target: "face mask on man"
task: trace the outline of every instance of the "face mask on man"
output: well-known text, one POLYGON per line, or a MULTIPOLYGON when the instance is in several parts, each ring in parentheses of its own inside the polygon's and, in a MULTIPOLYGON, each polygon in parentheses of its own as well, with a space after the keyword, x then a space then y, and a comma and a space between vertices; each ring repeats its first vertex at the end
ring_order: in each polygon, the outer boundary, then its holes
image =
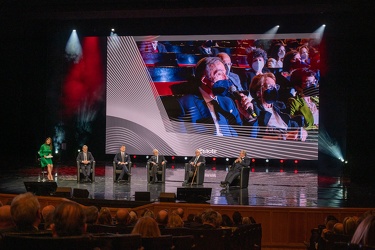
POLYGON ((228 95, 229 87, 231 86, 231 82, 228 80, 220 80, 216 82, 215 82, 212 87, 212 91, 215 96, 219 95, 220 96, 226 96, 228 95))
POLYGON ((278 92, 276 88, 272 89, 268 89, 263 92, 263 98, 266 103, 271 104, 272 104, 277 101, 279 96, 278 93, 278 92))
POLYGON ((257 72, 259 71, 263 71, 262 70, 264 66, 264 62, 262 61, 256 61, 252 63, 252 69, 257 72))

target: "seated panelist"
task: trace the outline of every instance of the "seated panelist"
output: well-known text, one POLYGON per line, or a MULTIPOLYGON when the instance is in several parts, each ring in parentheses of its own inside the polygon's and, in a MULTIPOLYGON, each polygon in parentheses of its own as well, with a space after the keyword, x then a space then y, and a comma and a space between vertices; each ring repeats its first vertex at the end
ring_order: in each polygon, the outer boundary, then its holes
POLYGON ((159 155, 159 151, 156 149, 154 149, 153 152, 153 157, 152 155, 148 161, 148 162, 150 165, 150 167, 152 179, 151 183, 155 183, 157 180, 157 171, 161 171, 162 170, 162 166, 167 162, 164 156, 163 155, 159 155))
POLYGON ((250 164, 250 158, 246 157, 246 152, 245 150, 241 150, 239 156, 232 164, 232 165, 229 170, 224 181, 222 181, 220 186, 224 188, 227 188, 241 173, 241 169, 244 167, 248 167, 250 164))
POLYGON ((201 151, 198 149, 196 149, 195 152, 195 156, 190 160, 188 164, 185 164, 185 177, 184 184, 186 184, 193 181, 192 177, 194 176, 194 173, 198 172, 198 168, 202 166, 203 168, 205 164, 205 158, 202 154, 201 156, 201 151))
POLYGON ((94 158, 90 151, 89 153, 88 151, 88 147, 87 145, 83 145, 82 147, 82 151, 80 152, 79 153, 76 159, 79 163, 80 164, 80 168, 85 178, 84 181, 89 182, 87 181, 91 181, 89 177, 90 177, 92 164, 94 160, 94 158))
POLYGON ((123 179, 124 175, 126 174, 131 177, 131 173, 129 171, 128 166, 129 166, 131 162, 130 157, 125 151, 127 146, 123 145, 120 148, 120 152, 119 152, 115 155, 114 160, 117 169, 121 169, 122 171, 117 180, 117 182, 118 182, 123 179))

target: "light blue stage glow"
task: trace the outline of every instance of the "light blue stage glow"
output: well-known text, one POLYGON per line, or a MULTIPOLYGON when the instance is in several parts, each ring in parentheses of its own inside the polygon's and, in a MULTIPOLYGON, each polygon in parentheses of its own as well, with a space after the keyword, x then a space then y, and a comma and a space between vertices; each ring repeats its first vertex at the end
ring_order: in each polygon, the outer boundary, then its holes
POLYGON ((78 63, 82 56, 82 47, 79 40, 76 30, 73 30, 69 38, 65 48, 65 55, 68 60, 71 60, 75 62, 76 63, 78 63))

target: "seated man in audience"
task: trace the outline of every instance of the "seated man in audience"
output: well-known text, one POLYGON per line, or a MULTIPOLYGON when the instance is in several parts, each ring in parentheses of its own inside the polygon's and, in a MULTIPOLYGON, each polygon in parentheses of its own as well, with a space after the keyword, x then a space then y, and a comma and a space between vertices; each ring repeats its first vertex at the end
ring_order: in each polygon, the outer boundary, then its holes
POLYGON ((119 208, 116 213, 115 217, 116 221, 116 226, 121 227, 126 227, 130 225, 130 217, 129 210, 125 208, 119 208))
POLYGON ((198 228, 203 229, 215 229, 220 227, 222 223, 222 218, 221 214, 211 209, 208 209, 202 213, 202 226, 198 228))
POLYGON ((69 201, 65 201, 67 202, 63 202, 56 207, 53 218, 53 223, 51 226, 53 237, 74 236, 79 236, 85 234, 87 229, 86 220, 85 214, 83 208, 77 203, 69 201))
POLYGON ((164 210, 160 210, 157 214, 156 219, 155 219, 158 224, 159 228, 165 228, 167 226, 169 217, 168 211, 163 209, 164 210))
POLYGON ((33 193, 27 192, 28 193, 21 194, 14 197, 11 203, 11 214, 15 224, 17 225, 15 231, 20 232, 29 232, 38 231, 38 227, 41 222, 42 217, 40 208, 40 204, 37 198, 33 193))
POLYGON ((130 157, 125 151, 127 146, 123 145, 120 148, 120 152, 115 155, 114 160, 117 169, 121 169, 122 171, 117 180, 117 182, 118 182, 123 179, 124 175, 126 174, 129 176, 131 176, 131 174, 128 168, 131 162, 130 157))
POLYGON ((159 155, 159 151, 156 149, 154 149, 153 152, 153 157, 152 155, 148 161, 148 162, 150 165, 151 175, 152 179, 151 182, 152 184, 156 182, 157 180, 157 171, 159 171, 161 170, 163 165, 166 164, 166 160, 164 156, 163 155, 159 155))
POLYGON ((241 150, 238 158, 233 162, 231 167, 230 168, 224 181, 222 181, 220 186, 224 188, 228 188, 231 183, 239 176, 243 167, 248 167, 250 164, 250 158, 246 157, 246 152, 245 150, 241 150))
POLYGON ((92 156, 91 152, 88 152, 88 147, 87 145, 83 145, 82 150, 78 155, 76 160, 79 162, 81 170, 85 178, 84 180, 85 182, 89 182, 91 181, 89 177, 91 173, 91 169, 94 159, 93 154, 92 156))
POLYGON ((99 211, 97 207, 95 206, 86 206, 88 207, 84 207, 84 211, 86 218, 86 223, 89 225, 96 224, 98 219, 99 213, 99 211))
POLYGON ((227 70, 226 74, 227 74, 229 80, 233 85, 236 91, 243 91, 243 90, 240 78, 238 75, 230 71, 232 64, 230 56, 226 53, 222 52, 216 55, 220 58, 221 58, 225 65, 227 70))
POLYGON ((204 167, 205 162, 205 158, 202 154, 201 156, 201 151, 198 149, 196 149, 195 152, 195 156, 190 160, 188 164, 185 164, 185 177, 184 184, 188 184, 188 183, 193 181, 192 178, 194 175, 194 173, 196 170, 197 172, 199 167, 204 167))

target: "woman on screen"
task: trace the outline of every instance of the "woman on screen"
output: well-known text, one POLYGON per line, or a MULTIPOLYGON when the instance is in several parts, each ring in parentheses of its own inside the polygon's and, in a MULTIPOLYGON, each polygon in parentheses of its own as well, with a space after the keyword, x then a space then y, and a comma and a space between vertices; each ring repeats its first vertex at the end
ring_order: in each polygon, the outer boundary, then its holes
POLYGON ((53 177, 52 173, 53 167, 52 157, 53 159, 52 152, 52 140, 49 136, 47 139, 46 137, 45 143, 41 145, 39 152, 40 157, 41 167, 43 168, 47 167, 48 176, 48 180, 51 181, 53 181, 53 177))
POLYGON ((307 137, 307 132, 302 126, 302 121, 299 116, 298 119, 292 118, 289 114, 285 113, 286 107, 285 103, 279 101, 279 96, 278 91, 280 86, 276 84, 276 79, 273 73, 264 73, 264 74, 255 76, 250 85, 250 95, 254 98, 252 102, 254 107, 254 111, 258 117, 254 124, 257 128, 256 132, 256 136, 261 138, 268 139, 297 140, 305 141, 307 137))

